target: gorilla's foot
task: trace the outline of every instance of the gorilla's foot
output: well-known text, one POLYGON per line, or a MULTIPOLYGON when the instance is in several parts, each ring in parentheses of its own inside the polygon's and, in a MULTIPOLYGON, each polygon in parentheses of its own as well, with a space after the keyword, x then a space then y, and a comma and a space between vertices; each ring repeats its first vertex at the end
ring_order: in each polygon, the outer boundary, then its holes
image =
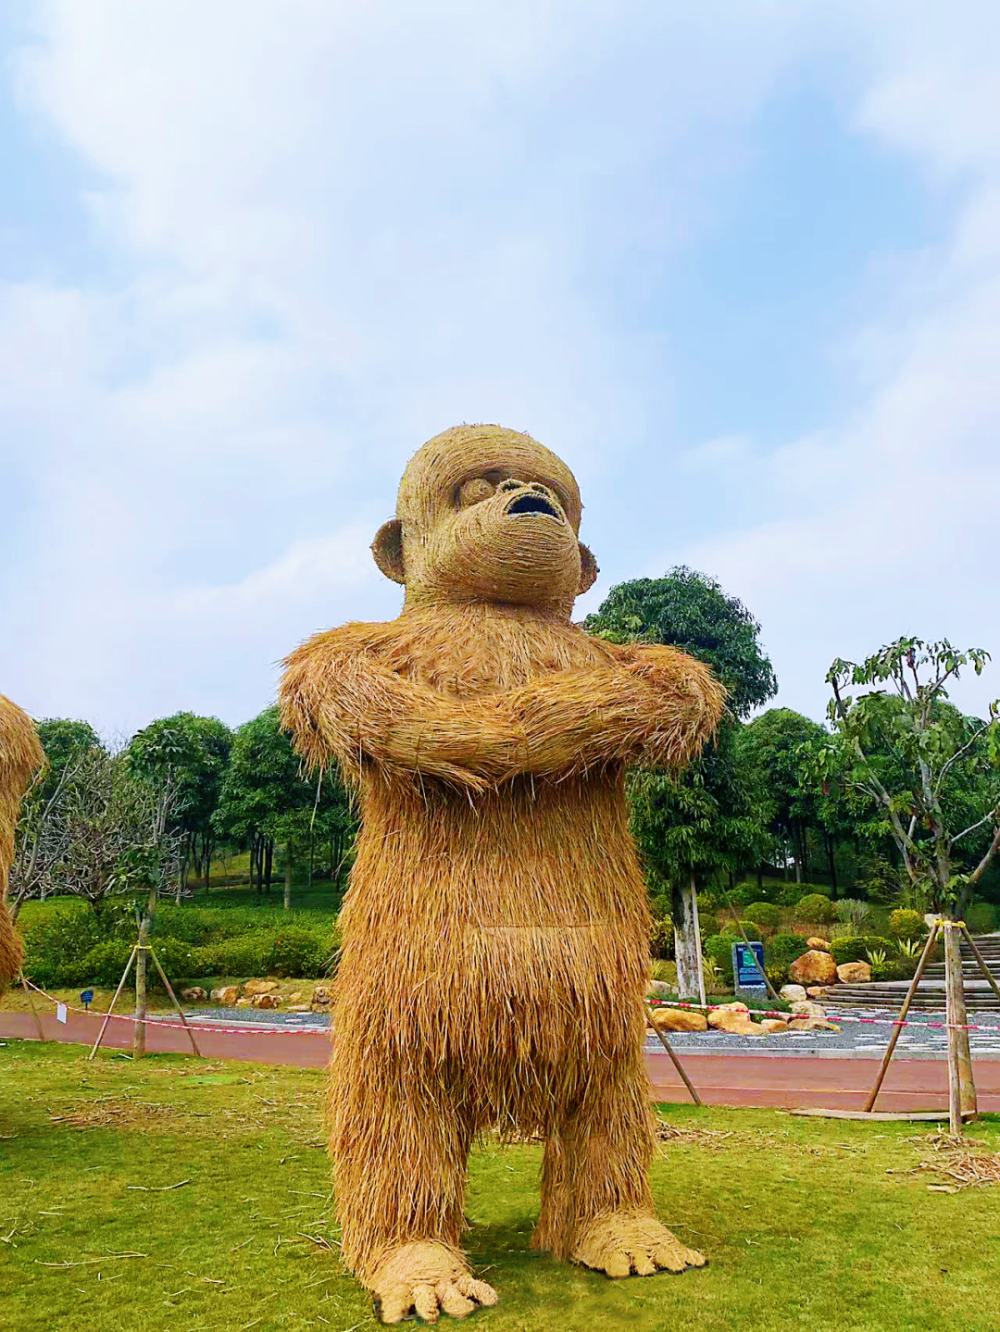
POLYGON ((609 1277, 620 1278, 632 1275, 650 1275, 659 1270, 681 1272, 690 1267, 701 1267, 707 1264, 702 1254, 685 1246, 665 1227, 652 1216, 640 1213, 625 1212, 608 1215, 583 1224, 577 1234, 570 1256, 572 1261, 605 1272, 609 1277))
POLYGON ((491 1286, 474 1278, 461 1255, 446 1245, 436 1241, 427 1240, 407 1243, 388 1251, 380 1262, 368 1284, 378 1304, 381 1320, 390 1324, 400 1323, 412 1310, 423 1322, 436 1323, 441 1311, 455 1318, 463 1318, 479 1307, 496 1305, 498 1295, 491 1286))

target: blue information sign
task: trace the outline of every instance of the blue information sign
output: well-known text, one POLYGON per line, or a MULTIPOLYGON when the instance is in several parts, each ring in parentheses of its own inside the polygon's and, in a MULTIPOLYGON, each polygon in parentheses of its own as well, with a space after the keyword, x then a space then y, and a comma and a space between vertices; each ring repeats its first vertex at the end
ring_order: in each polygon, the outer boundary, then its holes
POLYGON ((763 972, 764 962, 764 948, 762 943, 754 941, 748 943, 741 941, 733 944, 733 968, 736 993, 745 992, 755 994, 762 992, 766 993, 766 984, 763 972))

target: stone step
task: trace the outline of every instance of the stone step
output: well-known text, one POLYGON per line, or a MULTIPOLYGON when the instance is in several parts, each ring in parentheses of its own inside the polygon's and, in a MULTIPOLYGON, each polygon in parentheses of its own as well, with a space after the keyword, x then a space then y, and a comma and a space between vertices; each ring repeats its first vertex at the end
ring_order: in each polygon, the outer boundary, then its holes
MULTIPOLYGON (((909 988, 907 982, 874 982, 866 985, 841 985, 827 988, 821 1001, 831 1006, 845 1008, 900 1008, 909 988)), ((984 980, 964 985, 966 1004, 969 1011, 1000 1011, 1000 1001, 984 980)), ((946 1001, 943 981, 920 984, 911 1006, 918 1011, 944 1010, 946 1001)))

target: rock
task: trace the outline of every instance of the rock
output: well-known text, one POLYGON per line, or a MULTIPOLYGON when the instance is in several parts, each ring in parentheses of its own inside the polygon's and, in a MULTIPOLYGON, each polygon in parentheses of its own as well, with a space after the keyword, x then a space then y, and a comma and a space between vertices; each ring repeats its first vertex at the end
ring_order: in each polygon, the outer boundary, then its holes
POLYGON ((278 1008, 282 1002, 279 996, 270 993, 256 994, 251 1001, 251 1006, 257 1009, 262 1009, 266 1010, 278 1008))
POLYGON ((653 1016, 656 1027, 663 1031, 684 1032, 695 1032, 708 1030, 708 1022, 705 1016, 699 1012, 667 1008, 653 1008, 653 1016))
POLYGON ((258 996, 272 993, 279 988, 278 982, 269 980, 252 979, 243 986, 244 993, 250 996, 258 996))
POLYGON ((300 1005, 291 1006, 286 1010, 290 1013, 305 1013, 313 1011, 312 1006, 302 1004, 300 1005))
POLYGON ((820 984, 832 984, 836 979, 837 969, 833 957, 827 952, 811 949, 793 962, 788 970, 792 981, 799 984, 815 985, 820 984))
POLYGON ((238 986, 229 986, 211 990, 211 997, 212 1000, 226 1007, 231 1007, 236 1005, 240 996, 240 990, 238 986))
POLYGON ((717 1007, 710 1012, 708 1019, 708 1025, 715 1029, 734 1034, 759 1037, 764 1034, 761 1028, 751 1021, 747 1007, 739 1001, 717 1007))
POLYGON ((870 982, 872 978, 872 970, 869 963, 860 961, 841 964, 837 968, 837 978, 844 984, 865 984, 870 982))
POLYGON ((760 1025, 761 1031, 767 1034, 778 1034, 787 1032, 789 1025, 787 1021, 779 1019, 773 1019, 769 1018, 761 1021, 760 1025))
POLYGON ((807 1017, 819 1019, 826 1018, 825 1010, 818 1004, 812 1001, 806 1000, 796 1002, 791 1004, 791 1011, 794 1016, 799 1017, 807 1017))
POLYGON ((325 1007, 330 1005, 333 1001, 333 990, 331 985, 316 985, 313 990, 311 1000, 311 1004, 325 1007))
POLYGON ((206 990, 201 987, 190 987, 181 991, 181 998, 190 1003, 205 1001, 208 997, 206 990))
POLYGON ((809 937, 806 941, 807 949, 828 953, 830 952, 831 946, 830 942, 818 937, 809 937))
POLYGON ((654 979, 649 982, 647 993, 651 996, 663 998, 668 998, 676 996, 676 986, 672 986, 667 982, 660 980, 654 979))
POLYGON ((826 995, 827 986, 810 986, 805 991, 806 995, 809 999, 818 1000, 823 999, 826 995))
POLYGON ((840 1031, 839 1027, 825 1019, 806 1016, 796 1016, 789 1019, 788 1028, 792 1031, 821 1031, 835 1033, 840 1031))
POLYGON ((235 1006, 238 1008, 250 1007, 253 1001, 247 997, 240 997, 235 1002, 235 1006))
POLYGON ((301 991, 294 991, 288 998, 288 1004, 299 1004, 302 999, 302 995, 301 991))
POLYGON ((787 984, 782 986, 779 992, 780 998, 785 1001, 790 1003, 807 999, 807 991, 803 986, 796 984, 787 984))

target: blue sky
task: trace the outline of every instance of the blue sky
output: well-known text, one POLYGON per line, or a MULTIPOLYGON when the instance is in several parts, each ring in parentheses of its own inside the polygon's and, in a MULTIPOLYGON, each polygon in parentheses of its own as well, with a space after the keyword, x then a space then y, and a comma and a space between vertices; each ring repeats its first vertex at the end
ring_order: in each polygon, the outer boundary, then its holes
MULTIPOLYGON (((594 609, 612 583, 687 562, 716 576, 760 617, 786 705, 821 717, 830 659, 867 653, 904 631, 1000 650, 993 594, 1000 426, 1000 12, 988 4, 727 2, 701 4, 425 0, 417 16, 394 0, 351 6, 318 0, 107 0, 99 6, 48 0, 0 17, 0 430, 7 522, 0 543, 0 688, 38 715, 78 715, 119 734, 181 707, 242 721, 272 699, 278 658, 317 627, 395 614, 399 592, 379 577, 367 551, 407 458, 429 435, 462 420, 493 420, 531 431, 577 471, 602 578, 578 609, 594 609)), ((1000 661, 991 676, 962 685, 957 701, 980 710, 1000 689, 1000 661)))

